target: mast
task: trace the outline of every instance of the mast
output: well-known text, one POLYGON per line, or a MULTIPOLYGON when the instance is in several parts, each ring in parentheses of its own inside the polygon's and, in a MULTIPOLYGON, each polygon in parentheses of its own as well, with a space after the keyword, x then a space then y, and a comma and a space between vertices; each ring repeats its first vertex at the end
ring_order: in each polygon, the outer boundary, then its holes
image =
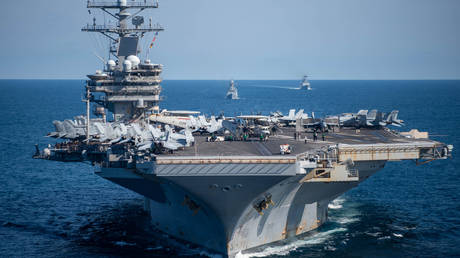
POLYGON ((160 24, 153 24, 151 19, 145 25, 145 19, 140 13, 147 9, 155 9, 159 7, 158 1, 146 0, 128 0, 102 1, 88 0, 86 5, 91 15, 91 9, 99 9, 103 12, 110 15, 116 25, 108 24, 98 25, 94 16, 92 23, 82 27, 82 32, 100 33, 109 39, 111 43, 108 55, 115 60, 108 60, 103 71, 98 71, 94 74, 88 75, 87 88, 89 92, 86 96, 88 100, 109 110, 113 115, 113 120, 118 121, 142 118, 144 114, 155 113, 159 112, 159 107, 161 88, 160 84, 161 80, 162 65, 151 63, 149 59, 142 60, 138 57, 141 50, 138 43, 148 33, 155 33, 155 37, 160 32, 164 30, 160 24), (92 94, 97 92, 106 95, 97 97, 92 94))
POLYGON ((90 96, 91 98, 90 92, 88 86, 86 86, 86 121, 86 140, 90 141, 89 140, 90 136, 90 131, 89 133, 90 127, 90 96))
POLYGON ((87 5, 87 9, 100 9, 118 21, 118 25, 97 25, 94 19, 92 25, 88 24, 82 28, 82 31, 87 32, 98 32, 116 42, 118 39, 111 34, 116 34, 118 38, 122 38, 126 36, 135 34, 137 36, 143 37, 146 32, 159 32, 164 30, 160 24, 152 25, 150 22, 149 25, 144 25, 144 20, 142 16, 136 16, 146 9, 158 8, 159 4, 158 1, 144 0, 145 1, 132 0, 128 2, 127 0, 107 1, 100 1, 88 0, 87 5), (128 26, 128 20, 133 17, 133 27, 128 26), (131 14, 127 11, 130 9, 135 9, 135 13, 131 14), (119 10, 116 12, 113 10, 119 10))

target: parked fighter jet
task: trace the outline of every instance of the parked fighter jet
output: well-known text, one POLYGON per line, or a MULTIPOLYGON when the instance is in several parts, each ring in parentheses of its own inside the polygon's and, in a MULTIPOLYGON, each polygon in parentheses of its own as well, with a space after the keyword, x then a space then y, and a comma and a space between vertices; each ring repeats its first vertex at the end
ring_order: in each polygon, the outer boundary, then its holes
POLYGON ((296 120, 299 119, 306 119, 308 118, 308 114, 304 114, 304 109, 300 109, 297 113, 295 113, 295 109, 290 109, 289 112, 288 116, 286 116, 278 117, 278 121, 282 124, 287 125, 295 125, 296 120))
MULTIPOLYGON (((112 144, 119 144, 128 142, 132 142, 139 150, 153 149, 159 146, 166 149, 175 150, 180 147, 189 146, 195 141, 189 129, 185 129, 178 133, 174 132, 169 125, 165 125, 165 131, 151 125, 132 123, 128 125, 119 122, 109 123, 102 122, 98 120, 92 120, 90 124, 90 132, 88 141, 93 142, 104 142, 112 144)), ((68 120, 62 121, 53 121, 57 132, 51 132, 48 136, 57 138, 72 139, 82 138, 86 137, 86 125, 84 117, 83 119, 68 120)))
POLYGON ((395 126, 400 127, 404 125, 404 121, 400 119, 397 118, 399 113, 399 111, 398 110, 394 110, 389 114, 387 115, 384 121, 385 121, 385 123, 395 126))
POLYGON ((176 128, 188 129, 194 132, 209 133, 213 133, 219 131, 222 127, 222 118, 217 119, 212 115, 210 119, 206 119, 205 115, 193 116, 200 113, 196 111, 162 111, 162 113, 158 115, 153 115, 149 118, 151 122, 160 123, 166 125, 173 126, 176 128))
POLYGON ((225 130, 236 138, 239 138, 242 134, 242 132, 240 128, 239 129, 239 124, 235 121, 223 120, 222 125, 225 130))
POLYGON ((191 117, 189 127, 190 128, 194 131, 202 132, 203 133, 205 132, 210 133, 214 133, 222 129, 222 123, 223 119, 220 119, 216 120, 215 116, 211 116, 211 117, 208 122, 204 115, 198 117, 198 119, 193 119, 195 118, 191 117))
POLYGON ((306 128, 323 131, 327 131, 328 129, 328 125, 323 119, 313 118, 309 118, 304 121, 307 121, 303 124, 304 128, 306 128))
POLYGON ((174 132, 173 131, 167 124, 165 127, 165 140, 161 142, 162 146, 167 149, 172 150, 176 150, 179 148, 186 146, 186 140, 185 135, 178 134, 174 132))
POLYGON ((136 126, 134 130, 138 131, 140 128, 142 132, 137 132, 134 138, 137 146, 138 150, 143 150, 150 149, 156 151, 163 151, 163 149, 172 150, 176 150, 183 147, 190 146, 195 141, 191 133, 188 129, 183 129, 178 133, 173 130, 169 125, 165 125, 165 130, 163 131, 158 128, 148 124, 147 130, 141 128, 136 126))
POLYGON ((252 121, 253 124, 258 125, 268 126, 272 123, 274 123, 274 122, 270 116, 258 115, 239 115, 241 116, 237 116, 236 118, 248 121, 252 121))
MULTIPOLYGON (((86 118, 82 116, 76 116, 73 121, 69 119, 62 121, 53 121, 55 128, 55 132, 52 132, 47 135, 48 137, 59 138, 70 139, 74 139, 82 137, 86 135, 86 118)), ((90 126, 90 134, 97 134, 96 128, 90 126)), ((91 119, 91 123, 99 123, 103 120, 99 119, 91 119)))
POLYGON ((377 110, 371 110, 370 112, 367 110, 361 110, 355 114, 345 113, 338 116, 329 116, 328 119, 337 119, 342 127, 353 127, 357 128, 366 127, 378 127, 390 125, 399 126, 403 126, 403 121, 396 118, 399 112, 400 111, 394 110, 388 115, 377 110))

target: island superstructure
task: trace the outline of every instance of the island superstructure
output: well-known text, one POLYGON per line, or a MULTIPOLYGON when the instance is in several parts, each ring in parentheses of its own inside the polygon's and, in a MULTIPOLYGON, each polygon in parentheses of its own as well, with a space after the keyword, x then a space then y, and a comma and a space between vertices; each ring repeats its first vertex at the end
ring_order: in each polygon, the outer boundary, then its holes
MULTIPOLYGON (((88 1, 86 6, 90 9, 100 9, 117 19, 117 25, 98 25, 95 18, 92 24, 87 24, 81 31, 100 33, 112 41, 109 51, 110 55, 113 59, 108 60, 104 71, 98 71, 92 75, 88 75, 89 79, 86 88, 86 96, 88 107, 91 101, 101 108, 109 110, 113 115, 113 121, 119 121, 142 117, 146 115, 159 112, 161 85, 160 75, 162 71, 162 65, 153 63, 148 59, 141 62, 138 56, 140 52, 139 43, 146 33, 164 31, 159 24, 153 24, 151 19, 146 23, 143 16, 137 16, 143 9, 158 8, 159 2, 118 0, 113 2, 101 1, 88 1), (96 98, 93 93, 104 93, 104 98, 96 98), (134 11, 133 15, 130 11, 134 11)), ((89 117, 89 109, 86 116, 89 117)))
POLYGON ((139 40, 148 33, 158 33, 164 29, 159 25, 147 24, 139 13, 148 8, 158 8, 158 2, 121 0, 110 2, 88 1, 87 8, 98 8, 108 13, 117 20, 116 25, 98 25, 94 22, 84 27, 82 31, 102 33, 113 41, 109 50, 111 58, 104 69, 88 76, 86 86, 86 114, 72 119, 53 122, 56 130, 47 135, 62 140, 35 153, 34 158, 66 162, 89 162, 96 167, 96 174, 144 196, 146 210, 150 213, 152 226, 174 237, 205 247, 215 252, 230 256, 264 245, 296 236, 315 229, 327 221, 328 203, 383 168, 387 161, 414 160, 420 163, 451 157, 452 146, 428 139, 428 135, 414 131, 405 135, 389 129, 388 126, 401 126, 404 122, 398 118, 398 112, 383 113, 376 110, 365 110, 320 118, 308 115, 302 110, 290 110, 286 117, 279 111, 268 115, 242 115, 235 117, 207 117, 198 111, 160 110, 161 77, 162 66, 139 58, 139 40), (91 110, 97 116, 91 119, 91 110))

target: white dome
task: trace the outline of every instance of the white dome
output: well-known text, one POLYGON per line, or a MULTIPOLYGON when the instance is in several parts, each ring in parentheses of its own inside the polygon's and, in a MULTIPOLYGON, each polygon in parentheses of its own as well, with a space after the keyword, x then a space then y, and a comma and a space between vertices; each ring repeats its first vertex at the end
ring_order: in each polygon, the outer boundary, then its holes
POLYGON ((127 0, 118 0, 118 4, 121 6, 126 6, 127 4, 127 0))
POLYGON ((123 70, 127 72, 127 71, 131 71, 132 67, 132 65, 131 61, 127 60, 126 59, 123 63, 123 70))
POLYGON ((132 63, 132 67, 136 67, 140 64, 140 60, 137 56, 131 55, 126 58, 126 59, 132 63))
POLYGON ((151 63, 150 59, 146 59, 148 60, 145 60, 145 64, 150 64, 151 63))
POLYGON ((115 65, 116 67, 116 62, 113 60, 108 60, 107 65, 107 70, 110 71, 114 70, 115 65))

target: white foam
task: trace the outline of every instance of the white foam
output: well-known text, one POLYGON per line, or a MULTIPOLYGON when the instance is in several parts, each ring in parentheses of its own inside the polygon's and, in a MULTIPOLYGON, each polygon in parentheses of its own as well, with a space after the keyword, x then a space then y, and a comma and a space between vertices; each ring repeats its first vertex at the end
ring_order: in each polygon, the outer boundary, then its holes
POLYGON ((404 237, 403 236, 402 234, 393 233, 393 236, 400 238, 404 237))
POLYGON ((213 254, 209 253, 206 251, 202 251, 198 254, 201 256, 207 256, 211 258, 223 258, 223 256, 219 254, 213 254))
POLYGON ((130 243, 122 241, 117 241, 112 243, 116 244, 115 245, 123 247, 124 246, 134 246, 137 244, 135 243, 130 243))
POLYGON ((333 233, 342 232, 348 230, 345 228, 338 228, 330 230, 324 232, 320 232, 311 236, 301 239, 294 240, 291 242, 281 246, 270 246, 263 250, 259 252, 242 254, 243 253, 239 253, 235 256, 239 258, 259 257, 263 257, 273 255, 278 255, 282 256, 289 255, 290 252, 302 247, 312 245, 319 244, 323 243, 330 238, 333 233))
POLYGON ((348 218, 350 217, 341 217, 343 218, 339 218, 334 221, 341 224, 347 224, 359 221, 359 219, 354 217, 348 218))
POLYGON ((299 90, 299 87, 287 87, 279 86, 263 85, 252 85, 249 87, 265 88, 275 88, 284 89, 295 90, 299 90))
POLYGON ((151 251, 163 249, 163 247, 162 246, 159 246, 155 247, 150 247, 146 248, 147 251, 151 251))
POLYGON ((365 234, 373 237, 377 237, 381 235, 383 234, 380 232, 370 233, 372 232, 365 232, 365 234))
POLYGON ((193 249, 188 249, 182 250, 179 254, 179 256, 206 256, 212 258, 223 258, 223 256, 221 254, 211 253, 204 249, 200 248, 195 248, 193 249))
POLYGON ((337 249, 337 248, 331 245, 326 245, 324 248, 324 250, 331 251, 336 251, 337 249))
POLYGON ((342 198, 338 198, 332 201, 332 202, 328 204, 328 208, 331 209, 340 209, 344 207, 342 205, 345 201, 346 200, 342 198))

